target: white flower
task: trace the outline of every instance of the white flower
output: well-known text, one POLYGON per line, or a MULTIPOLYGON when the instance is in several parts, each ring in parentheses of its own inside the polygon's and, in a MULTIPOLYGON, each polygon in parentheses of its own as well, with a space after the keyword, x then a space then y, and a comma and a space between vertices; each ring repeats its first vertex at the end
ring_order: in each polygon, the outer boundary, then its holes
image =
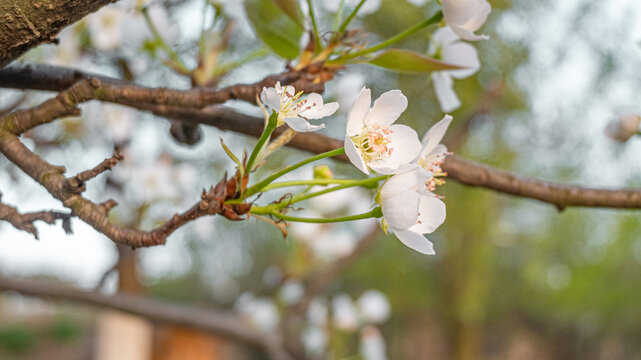
POLYGON ((404 172, 393 176, 381 187, 380 198, 384 228, 388 227, 405 245, 421 253, 431 255, 435 254, 432 243, 423 236, 436 230, 444 221, 446 217, 445 203, 432 193, 436 185, 443 184, 442 180, 436 177, 445 175, 441 170, 440 166, 447 155, 447 149, 440 142, 452 120, 452 116, 446 115, 443 119, 429 129, 424 137, 422 144, 423 148, 415 166, 404 172))
MULTIPOLYGON (((362 16, 377 12, 381 5, 381 0, 367 0, 359 10, 358 15, 362 16)), ((333 13, 337 12, 339 8, 341 0, 324 0, 323 3, 326 10, 333 13)), ((361 1, 350 0, 346 0, 344 5, 351 5, 355 6, 361 1)))
POLYGON ((442 0, 442 8, 444 20, 453 30, 457 35, 466 40, 472 41, 487 39, 490 37, 484 35, 476 35, 474 32, 480 28, 485 22, 488 16, 491 11, 491 7, 487 0, 442 0))
POLYGON ((637 115, 630 114, 619 117, 620 118, 608 124, 604 131, 605 135, 616 141, 622 142, 626 141, 633 136, 639 133, 639 127, 641 123, 641 116, 637 115))
POLYGON ((361 295, 357 301, 357 303, 361 316, 366 323, 370 323, 377 324, 385 322, 390 316, 391 309, 388 298, 381 292, 376 290, 368 290, 361 295))
POLYGON ((303 295, 304 291, 304 287, 302 283, 298 281, 292 280, 287 280, 281 288, 279 292, 279 296, 283 303, 290 306, 298 303, 303 295))
POLYGON ((463 67, 465 69, 440 71, 432 73, 432 78, 437 98, 443 112, 450 112, 460 107, 461 103, 453 87, 453 82, 452 78, 462 79, 470 76, 477 72, 480 68, 480 62, 475 48, 471 45, 460 41, 460 39, 449 26, 439 29, 433 34, 430 54, 436 58, 446 63, 463 67))
POLYGON ((277 307, 271 299, 265 297, 257 298, 251 293, 243 293, 237 300, 234 306, 237 311, 245 317, 259 330, 265 332, 269 332, 275 330, 280 321, 280 316, 277 307))
POLYGON ((91 38, 92 43, 96 49, 106 51, 115 49, 121 44, 122 28, 122 22, 125 18, 125 11, 119 7, 109 6, 91 15, 87 18, 87 22, 91 38))
POLYGON ((302 339, 301 339, 307 353, 313 357, 318 357, 324 354, 326 350, 329 340, 325 330, 323 328, 311 325, 306 327, 302 334, 302 339))
POLYGON ((388 358, 386 354, 386 346, 385 341, 379 329, 373 326, 369 326, 364 328, 361 332, 360 353, 364 360, 387 360, 388 358))
POLYGON ((360 170, 369 175, 369 169, 384 174, 392 174, 399 171, 402 167, 415 159, 421 148, 416 132, 410 127, 398 124, 392 125, 407 107, 407 98, 398 90, 391 90, 381 95, 370 109, 371 99, 370 89, 363 87, 348 116, 347 122, 345 144, 345 152, 352 163, 360 170))
POLYGON ((289 127, 298 132, 306 132, 319 130, 324 128, 325 124, 317 125, 312 125, 305 119, 318 119, 332 115, 338 109, 339 105, 335 102, 324 104, 322 96, 316 93, 311 93, 305 98, 301 98, 302 92, 296 93, 294 86, 288 86, 282 87, 279 81, 273 88, 263 88, 260 98, 263 103, 278 113, 278 126, 287 123, 289 127))
POLYGON ((333 298, 332 303, 334 325, 341 330, 350 332, 356 330, 359 324, 357 314, 357 310, 351 298, 346 294, 339 294, 333 298))

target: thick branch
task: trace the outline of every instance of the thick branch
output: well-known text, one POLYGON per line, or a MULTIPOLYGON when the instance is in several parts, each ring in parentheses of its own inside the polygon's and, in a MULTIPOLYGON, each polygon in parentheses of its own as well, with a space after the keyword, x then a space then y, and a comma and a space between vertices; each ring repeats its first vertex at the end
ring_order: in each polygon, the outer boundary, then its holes
POLYGON ((96 292, 86 292, 77 290, 67 286, 45 282, 29 280, 22 280, 18 281, 0 278, 0 290, 8 290, 15 291, 24 295, 53 299, 58 299, 83 304, 114 309, 150 319, 149 320, 187 326, 210 332, 240 343, 259 348, 268 353, 272 359, 287 360, 292 358, 282 349, 278 336, 272 333, 268 334, 260 333, 238 316, 230 312, 208 308, 204 309, 199 309, 192 306, 185 306, 122 293, 110 296, 106 296, 96 292))
POLYGON ((321 70, 317 65, 312 65, 300 71, 289 71, 269 76, 258 82, 251 84, 239 84, 220 89, 198 87, 193 89, 183 90, 160 88, 150 88, 127 83, 121 80, 111 78, 62 67, 40 64, 15 64, 0 70, 0 87, 54 91, 62 91, 70 88, 82 80, 96 79, 102 85, 100 93, 96 92, 91 98, 127 105, 134 103, 200 108, 214 104, 220 104, 230 100, 242 100, 255 104, 255 96, 261 92, 263 87, 272 87, 277 82, 294 86, 298 90, 303 90, 307 92, 322 92, 324 86, 319 83, 313 83, 317 73, 321 70))
POLYGON ((104 6, 118 0, 52 0, 44 1, 24 0, 0 1, 0 68, 17 58, 31 48, 45 42, 51 42, 59 31, 65 27, 79 20, 88 14, 95 11, 104 6))

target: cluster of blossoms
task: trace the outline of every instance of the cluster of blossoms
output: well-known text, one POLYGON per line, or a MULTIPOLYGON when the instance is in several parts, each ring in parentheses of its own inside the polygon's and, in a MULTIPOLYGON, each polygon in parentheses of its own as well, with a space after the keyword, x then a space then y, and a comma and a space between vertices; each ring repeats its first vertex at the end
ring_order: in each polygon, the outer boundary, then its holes
MULTIPOLYGON (((370 90, 363 86, 347 116, 344 146, 344 151, 351 163, 366 175, 374 172, 382 175, 383 184, 377 192, 376 201, 380 207, 378 213, 372 210, 370 217, 382 217, 381 223, 384 230, 394 233, 405 245, 423 254, 434 254, 433 244, 423 236, 434 231, 445 221, 446 212, 442 197, 435 194, 436 186, 445 183, 441 178, 447 175, 440 168, 448 153, 446 147, 440 143, 452 119, 449 114, 429 129, 421 141, 413 128, 394 123, 406 109, 409 102, 400 90, 391 90, 384 93, 372 103, 370 90)), ((447 113, 462 105, 453 89, 453 78, 464 78, 472 75, 481 67, 475 48, 462 40, 475 41, 489 38, 475 33, 485 22, 492 8, 486 0, 441 0, 445 26, 438 29, 432 36, 430 52, 432 56, 452 65, 458 65, 460 69, 432 72, 436 94, 442 110, 447 113)), ((305 96, 290 86, 282 86, 279 82, 272 88, 264 88, 259 100, 274 112, 268 116, 278 126, 285 124, 298 133, 324 129, 324 124, 312 125, 308 120, 320 119, 334 114, 339 108, 338 102, 324 103, 321 95, 312 93, 305 96)), ((272 212, 282 219, 296 222, 296 218, 272 212)))
MULTIPOLYGON (((425 254, 435 254, 432 245, 423 235, 434 231, 445 221, 445 205, 434 192, 435 186, 444 182, 439 178, 445 175, 440 167, 448 153, 446 147, 439 143, 453 118, 448 115, 428 130, 421 143, 415 130, 407 126, 394 123, 405 110, 408 103, 407 99, 400 90, 391 90, 381 95, 371 107, 371 91, 367 88, 363 87, 348 115, 345 140, 345 152, 352 164, 367 175, 372 171, 386 175, 392 175, 381 188, 377 197, 383 215, 382 224, 385 231, 390 230, 408 247, 425 254)), ((282 87, 279 83, 273 88, 264 88, 260 98, 263 103, 277 113, 278 125, 285 123, 295 131, 314 131, 324 128, 324 124, 311 125, 306 119, 318 119, 332 114, 339 108, 337 103, 324 103, 321 95, 313 93, 305 97, 290 86, 282 87)))

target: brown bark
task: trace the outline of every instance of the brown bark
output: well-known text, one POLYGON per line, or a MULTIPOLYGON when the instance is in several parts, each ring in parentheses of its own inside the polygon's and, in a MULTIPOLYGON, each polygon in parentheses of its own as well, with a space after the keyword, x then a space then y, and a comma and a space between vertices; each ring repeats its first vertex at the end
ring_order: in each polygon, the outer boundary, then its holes
POLYGON ((39 44, 52 41, 60 30, 104 6, 118 0, 2 0, 0 4, 0 67, 4 66, 39 44))

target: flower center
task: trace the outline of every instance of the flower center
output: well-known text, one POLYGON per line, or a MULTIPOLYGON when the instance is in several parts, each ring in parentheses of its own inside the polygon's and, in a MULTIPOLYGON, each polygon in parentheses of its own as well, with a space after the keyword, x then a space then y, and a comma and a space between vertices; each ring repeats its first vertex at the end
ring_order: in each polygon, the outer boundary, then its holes
POLYGON ((360 135, 355 136, 354 139, 355 144, 360 148, 364 156, 368 158, 368 160, 378 160, 388 158, 393 153, 393 148, 391 145, 391 136, 392 132, 388 127, 377 124, 373 124, 363 128, 363 129, 360 135))
POLYGON ((281 104, 279 114, 279 120, 289 117, 297 117, 299 113, 310 109, 317 106, 317 103, 308 104, 308 100, 305 98, 300 98, 304 91, 301 91, 293 95, 285 91, 285 88, 277 90, 281 99, 281 104))
MULTIPOLYGON (((436 186, 439 186, 445 184, 445 180, 442 178, 447 177, 447 173, 442 170, 441 166, 444 162, 446 157, 453 154, 452 152, 445 152, 441 153, 435 153, 419 159, 417 163, 421 167, 427 171, 431 172, 432 176, 430 180, 426 183, 427 190, 433 193, 436 189, 436 186)), ((445 198, 439 195, 435 195, 439 198, 445 198)))

